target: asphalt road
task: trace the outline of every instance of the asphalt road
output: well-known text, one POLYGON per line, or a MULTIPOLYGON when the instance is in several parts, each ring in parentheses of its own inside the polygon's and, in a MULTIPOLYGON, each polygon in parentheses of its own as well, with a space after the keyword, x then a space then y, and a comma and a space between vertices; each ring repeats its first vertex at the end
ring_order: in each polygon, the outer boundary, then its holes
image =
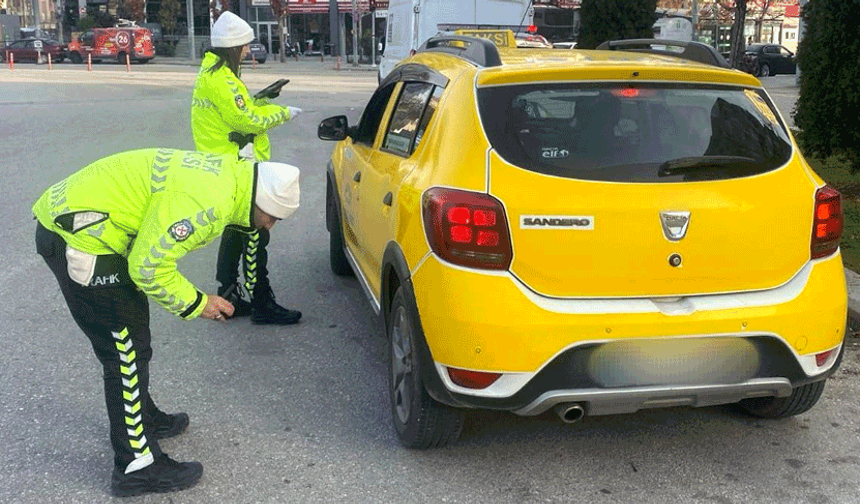
MULTIPOLYGON (((422 453, 401 448, 390 423, 383 333, 356 281, 333 277, 329 271, 324 216, 325 164, 333 146, 315 138, 320 119, 345 112, 354 121, 377 83, 374 72, 330 72, 325 65, 268 64, 244 73, 250 89, 258 89, 281 76, 292 79, 279 101, 305 109, 297 120, 270 132, 276 158, 302 168, 302 207, 292 218, 274 227, 270 249, 271 279, 279 302, 304 311, 303 323, 290 327, 257 327, 245 319, 222 324, 202 320, 183 322, 153 305, 152 394, 164 410, 189 412, 192 425, 183 436, 161 442, 164 450, 177 460, 200 460, 206 468, 201 484, 184 492, 124 499, 128 502, 210 503, 215 502, 455 502, 471 503, 592 502, 843 503, 858 501, 860 465, 860 355, 854 339, 841 370, 830 380, 820 404, 806 415, 779 421, 757 421, 731 407, 654 409, 630 415, 586 418, 578 424, 564 425, 552 414, 531 418, 488 412, 475 412, 458 445, 422 453)), ((59 64, 52 72, 34 67, 0 68, 0 208, 6 224, 0 228, 0 298, 0 342, 0 503, 110 503, 109 479, 112 463, 99 367, 85 338, 72 322, 53 277, 34 251, 30 205, 46 187, 95 159, 126 149, 153 147, 191 148, 189 100, 195 69, 181 66, 133 66, 130 75, 119 65, 97 66, 94 72, 59 64)), ((185 258, 179 268, 203 290, 214 291, 216 244, 185 258)))

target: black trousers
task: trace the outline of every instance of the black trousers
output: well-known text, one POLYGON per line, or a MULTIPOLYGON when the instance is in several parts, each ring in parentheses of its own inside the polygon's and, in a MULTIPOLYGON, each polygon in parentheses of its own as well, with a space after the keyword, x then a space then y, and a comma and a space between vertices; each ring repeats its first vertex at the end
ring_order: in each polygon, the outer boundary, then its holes
POLYGON ((253 299, 255 292, 262 293, 267 292, 269 287, 266 247, 270 239, 270 232, 264 229, 258 230, 250 234, 228 226, 222 235, 216 270, 216 279, 222 286, 222 290, 236 283, 238 279, 238 270, 240 259, 243 263, 245 280, 244 286, 253 299))
MULTIPOLYGON (((55 276, 74 320, 89 339, 96 356, 103 367, 104 392, 110 426, 110 438, 115 454, 115 466, 128 473, 145 467, 161 455, 161 450, 151 434, 151 419, 159 412, 149 395, 149 365, 152 354, 148 299, 131 281, 116 286, 83 286, 69 277, 65 243, 62 237, 37 224, 36 233, 37 252, 42 256, 55 276)), ((119 256, 110 256, 115 260, 119 256)))

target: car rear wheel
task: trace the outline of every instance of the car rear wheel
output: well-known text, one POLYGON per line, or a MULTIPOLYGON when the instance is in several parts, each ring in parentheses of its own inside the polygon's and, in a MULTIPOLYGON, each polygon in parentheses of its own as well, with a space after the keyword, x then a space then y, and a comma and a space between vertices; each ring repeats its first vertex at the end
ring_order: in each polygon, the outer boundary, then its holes
POLYGON ((764 63, 760 66, 759 72, 759 76, 766 77, 770 76, 771 74, 770 68, 768 64, 764 63))
POLYGON ((462 432, 464 421, 464 415, 462 410, 439 403, 429 396, 421 380, 422 367, 432 365, 428 362, 422 362, 416 341, 417 331, 416 327, 417 317, 406 301, 402 286, 394 294, 390 314, 388 331, 389 343, 389 388, 393 422, 401 444, 407 448, 422 449, 445 446, 456 441, 462 432))
POLYGON ((76 52, 72 52, 69 56, 71 62, 75 64, 79 64, 82 62, 82 58, 80 54, 76 52))
POLYGON ((749 413, 758 417, 774 419, 784 418, 797 415, 806 412, 815 405, 821 396, 825 387, 826 379, 803 385, 794 389, 791 395, 787 397, 766 397, 741 400, 740 406, 749 413))

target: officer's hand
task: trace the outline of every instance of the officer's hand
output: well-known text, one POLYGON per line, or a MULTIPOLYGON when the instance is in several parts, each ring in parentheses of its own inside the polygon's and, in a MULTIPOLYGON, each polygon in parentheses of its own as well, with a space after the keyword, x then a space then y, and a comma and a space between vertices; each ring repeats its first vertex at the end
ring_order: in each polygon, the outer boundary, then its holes
POLYGON ((293 120, 294 119, 300 114, 303 112, 302 109, 295 107, 289 106, 287 107, 290 113, 290 117, 289 120, 293 120))
POLYGON ((234 307, 228 300, 216 295, 208 295, 207 303, 200 315, 200 317, 212 320, 223 322, 234 313, 234 307))

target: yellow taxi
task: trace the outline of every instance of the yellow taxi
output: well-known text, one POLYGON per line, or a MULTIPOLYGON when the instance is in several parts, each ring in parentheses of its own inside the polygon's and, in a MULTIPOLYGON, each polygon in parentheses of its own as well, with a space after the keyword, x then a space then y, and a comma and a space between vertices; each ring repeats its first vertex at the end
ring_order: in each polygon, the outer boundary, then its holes
POLYGON ((377 313, 383 317, 389 342, 390 392, 393 422, 402 445, 414 448, 440 447, 460 437, 464 408, 486 408, 533 416, 553 409, 567 423, 588 415, 630 413, 645 408, 736 403, 753 415, 776 419, 806 412, 820 399, 827 378, 840 364, 848 299, 839 245, 843 223, 840 194, 822 182, 803 158, 784 120, 755 76, 730 69, 719 54, 703 44, 656 41, 612 42, 597 50, 518 49, 460 33, 433 37, 382 81, 354 126, 343 116, 328 118, 319 125, 319 138, 336 141, 327 172, 327 213, 331 270, 338 275, 355 275, 377 313))

